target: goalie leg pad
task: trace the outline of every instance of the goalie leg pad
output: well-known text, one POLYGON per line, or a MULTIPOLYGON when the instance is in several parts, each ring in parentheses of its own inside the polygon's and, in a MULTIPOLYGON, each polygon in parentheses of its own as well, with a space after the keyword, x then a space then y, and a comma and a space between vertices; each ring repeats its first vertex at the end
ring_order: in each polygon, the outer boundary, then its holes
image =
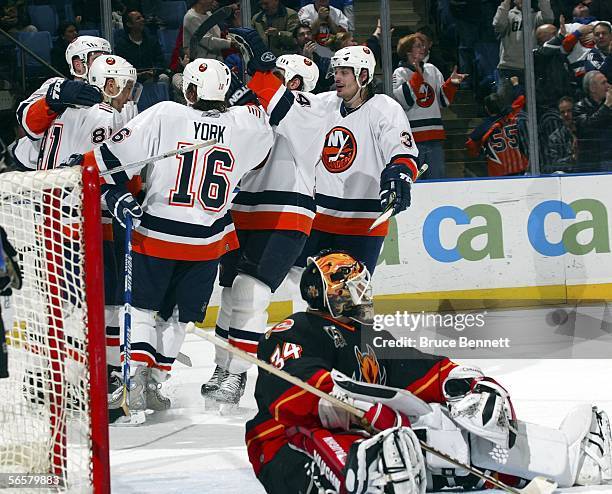
POLYGON ((385 430, 370 438, 356 443, 351 447, 347 461, 345 486, 348 493, 353 494, 360 494, 368 492, 393 492, 397 494, 417 494, 425 493, 426 487, 426 476, 424 460, 417 437, 411 429, 406 427, 396 427, 385 430))

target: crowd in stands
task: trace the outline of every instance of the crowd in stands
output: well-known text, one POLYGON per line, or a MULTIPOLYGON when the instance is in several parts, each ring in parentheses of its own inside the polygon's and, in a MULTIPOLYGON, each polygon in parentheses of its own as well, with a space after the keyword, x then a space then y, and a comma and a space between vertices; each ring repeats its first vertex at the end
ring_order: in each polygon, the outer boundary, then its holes
MULTIPOLYGON (((530 172, 526 118, 523 2, 528 2, 533 27, 534 65, 540 165, 542 173, 608 171, 612 168, 612 86, 612 2, 605 0, 430 0, 429 23, 413 31, 404 26, 392 28, 393 66, 393 94, 408 115, 422 158, 431 167, 426 178, 446 178, 444 117, 447 106, 452 105, 459 90, 472 92, 481 109, 482 123, 465 131, 473 131, 465 145, 465 156, 478 156, 487 162, 488 175, 516 175, 530 172)), ((191 58, 210 57, 224 61, 237 74, 243 76, 242 60, 237 46, 227 35, 227 28, 241 25, 240 2, 235 3, 232 16, 206 33, 195 45, 191 43, 194 32, 219 6, 231 4, 231 0, 196 0, 189 6, 182 0, 113 0, 114 50, 136 67, 143 89, 139 109, 169 98, 184 103, 181 87, 182 68, 191 58)), ((254 0, 251 23, 274 54, 299 53, 315 61, 322 75, 314 92, 333 90, 333 78, 328 78, 330 56, 341 47, 364 42, 372 49, 381 68, 381 21, 370 33, 355 33, 354 0, 254 0)), ((53 44, 44 54, 56 69, 68 76, 64 53, 66 47, 77 35, 100 33, 100 10, 98 0, 48 0, 53 4, 35 5, 42 0, 1 0, 0 27, 32 46, 43 38, 28 38, 34 32, 52 28, 53 44), (41 6, 55 15, 54 22, 41 22, 41 6)), ((20 87, 20 71, 6 67, 0 78, 9 80, 14 90, 20 87)), ((14 52, 14 47, 2 38, 0 48, 3 54, 14 52)), ((37 65, 38 77, 50 75, 37 65)), ((36 87, 23 88, 22 98, 36 87)), ((25 83, 40 83, 28 77, 25 83)), ((377 87, 382 91, 380 73, 377 87)))

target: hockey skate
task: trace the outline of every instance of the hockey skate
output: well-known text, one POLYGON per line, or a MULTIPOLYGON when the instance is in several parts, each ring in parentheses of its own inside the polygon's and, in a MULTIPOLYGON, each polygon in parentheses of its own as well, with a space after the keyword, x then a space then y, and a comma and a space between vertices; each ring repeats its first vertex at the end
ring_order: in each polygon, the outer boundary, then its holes
POLYGON ((581 447, 582 457, 580 464, 576 481, 576 485, 598 485, 612 482, 612 434, 609 419, 605 411, 592 407, 593 414, 591 424, 589 431, 584 438, 581 447))
MULTIPOLYGON (((138 366, 135 373, 130 379, 130 386, 128 399, 129 409, 135 411, 144 411, 147 404, 145 394, 146 387, 150 377, 151 369, 145 366, 138 366)), ((108 408, 113 409, 120 408, 123 400, 123 385, 114 391, 109 400, 108 408)))
POLYGON ((228 372, 222 368, 218 364, 214 370, 213 374, 209 380, 201 386, 201 394, 205 401, 205 408, 211 410, 218 409, 218 404, 215 399, 215 393, 220 387, 222 380, 227 376, 228 372))
POLYGON ((222 378, 219 389, 210 395, 220 404, 220 414, 231 413, 233 410, 237 408, 241 397, 244 393, 247 377, 246 372, 238 374, 227 372, 227 374, 222 378))
POLYGON ((146 394, 146 408, 151 410, 160 411, 168 410, 171 406, 171 400, 165 396, 161 394, 161 383, 157 382, 153 379, 151 379, 147 382, 145 396, 146 394))

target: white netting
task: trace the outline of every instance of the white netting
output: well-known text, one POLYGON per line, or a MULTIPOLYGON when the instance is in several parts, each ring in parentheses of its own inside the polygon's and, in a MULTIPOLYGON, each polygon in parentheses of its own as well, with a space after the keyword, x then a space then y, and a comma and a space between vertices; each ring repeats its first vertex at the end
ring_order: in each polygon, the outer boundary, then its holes
MULTIPOLYGON (((69 492, 91 492, 91 424, 89 410, 89 372, 87 354, 87 311, 83 278, 83 243, 79 241, 83 214, 81 172, 78 168, 48 171, 0 174, 0 222, 19 255, 23 278, 23 288, 8 299, 2 300, 8 347, 9 379, 0 379, 0 472, 21 473, 54 473, 62 476, 69 492)), ((45 492, 39 488, 33 492, 45 492)))

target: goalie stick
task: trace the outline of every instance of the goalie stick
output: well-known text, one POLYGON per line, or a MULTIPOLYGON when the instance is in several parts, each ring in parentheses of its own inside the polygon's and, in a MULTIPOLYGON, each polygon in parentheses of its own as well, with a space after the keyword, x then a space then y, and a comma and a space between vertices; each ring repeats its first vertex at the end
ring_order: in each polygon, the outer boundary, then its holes
MULTIPOLYGON (((359 418, 366 429, 371 427, 364 418, 365 412, 346 403, 286 372, 242 350, 227 343, 190 322, 186 328, 186 333, 192 333, 210 342, 216 346, 230 352, 268 372, 297 386, 331 403, 335 406, 345 410, 359 418)), ((514 488, 471 466, 467 465, 419 440, 420 445, 422 449, 451 463, 458 467, 466 470, 505 492, 513 494, 553 494, 558 484, 540 476, 534 478, 522 489, 514 488)))
MULTIPOLYGON (((392 192, 391 200, 383 212, 379 217, 375 219, 371 226, 369 227, 368 231, 371 231, 378 226, 391 218, 393 211, 395 199, 395 194, 396 193, 392 192)), ((424 163, 420 169, 418 170, 417 175, 415 180, 419 178, 428 168, 428 164, 424 163)))
POLYGON ((195 144, 177 149, 170 150, 160 154, 141 160, 123 165, 122 166, 100 172, 99 175, 102 177, 108 176, 113 174, 144 166, 144 165, 154 163, 163 159, 174 156, 178 156, 205 147, 212 146, 218 142, 215 138, 195 144))

